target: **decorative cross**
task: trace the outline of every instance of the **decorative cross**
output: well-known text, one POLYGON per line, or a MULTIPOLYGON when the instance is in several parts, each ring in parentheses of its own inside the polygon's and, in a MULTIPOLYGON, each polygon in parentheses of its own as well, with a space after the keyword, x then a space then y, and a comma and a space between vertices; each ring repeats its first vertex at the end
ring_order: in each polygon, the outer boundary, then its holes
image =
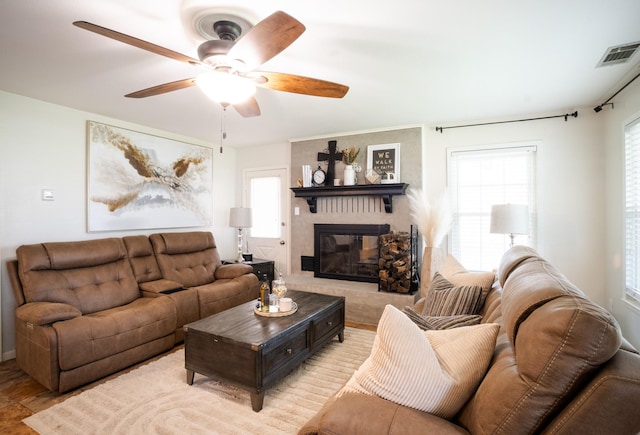
POLYGON ((319 152, 317 158, 318 161, 328 161, 326 186, 333 186, 335 175, 335 161, 341 161, 343 156, 343 152, 336 152, 337 146, 337 141, 333 140, 328 141, 328 153, 323 152, 319 152))

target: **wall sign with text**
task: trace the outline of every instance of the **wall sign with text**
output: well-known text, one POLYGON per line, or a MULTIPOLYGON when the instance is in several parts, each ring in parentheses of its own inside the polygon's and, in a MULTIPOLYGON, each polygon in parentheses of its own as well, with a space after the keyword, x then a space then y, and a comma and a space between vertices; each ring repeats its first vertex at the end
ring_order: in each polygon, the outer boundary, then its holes
POLYGON ((377 171, 381 176, 381 183, 401 183, 400 170, 400 143, 369 145, 367 148, 367 174, 371 170, 377 171))

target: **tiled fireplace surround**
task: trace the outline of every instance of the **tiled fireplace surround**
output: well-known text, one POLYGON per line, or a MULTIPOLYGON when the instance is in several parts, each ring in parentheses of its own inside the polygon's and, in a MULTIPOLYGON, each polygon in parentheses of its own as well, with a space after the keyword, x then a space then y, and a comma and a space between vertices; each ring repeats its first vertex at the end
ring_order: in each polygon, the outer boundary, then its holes
MULTIPOLYGON (((394 293, 378 292, 377 284, 321 278, 314 278, 313 272, 301 271, 301 256, 314 256, 314 223, 333 224, 337 223, 352 224, 389 224, 394 231, 408 231, 411 224, 408 200, 405 195, 393 196, 393 213, 386 213, 381 198, 364 196, 317 198, 317 213, 311 213, 305 198, 294 198, 292 192, 291 211, 291 273, 287 278, 287 288, 342 296, 346 296, 346 320, 355 322, 376 325, 386 304, 391 304, 401 309, 407 305, 413 305, 418 295, 406 295, 394 293), (299 215, 295 215, 295 208, 299 209, 299 215)), ((310 164, 314 170, 318 165, 317 154, 328 149, 328 140, 336 140, 339 151, 354 145, 361 149, 358 162, 366 169, 367 145, 400 143, 401 168, 401 182, 409 184, 409 189, 422 185, 422 134, 420 126, 409 128, 357 134, 293 142, 291 146, 291 186, 296 186, 301 174, 301 165, 310 164)), ((344 166, 341 162, 335 164, 336 178, 341 178, 344 166)), ((358 176, 358 184, 364 184, 364 169, 358 176)), ((326 171, 326 164, 320 164, 326 171)))

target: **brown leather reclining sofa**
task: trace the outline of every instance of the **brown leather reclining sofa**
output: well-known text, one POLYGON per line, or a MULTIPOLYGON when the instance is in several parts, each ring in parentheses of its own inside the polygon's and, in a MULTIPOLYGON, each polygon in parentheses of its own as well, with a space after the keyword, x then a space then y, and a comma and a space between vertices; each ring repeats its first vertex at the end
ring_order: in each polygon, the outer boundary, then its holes
POLYGON ((9 277, 17 303, 15 314, 16 346, 16 360, 19 367, 50 390, 64 392, 98 379, 168 350, 183 339, 183 325, 258 297, 259 282, 251 266, 240 264, 222 265, 212 233, 206 232, 184 232, 67 242, 42 243, 20 246, 16 252, 17 259, 7 261, 9 277))
POLYGON ((619 326, 611 314, 591 301, 552 266, 533 250, 523 246, 516 246, 503 255, 497 279, 485 302, 482 321, 501 324, 492 361, 482 382, 456 417, 448 420, 374 396, 354 392, 332 397, 314 417, 299 431, 299 435, 324 434, 374 435, 383 434, 583 434, 640 434, 640 355, 621 335, 619 326))

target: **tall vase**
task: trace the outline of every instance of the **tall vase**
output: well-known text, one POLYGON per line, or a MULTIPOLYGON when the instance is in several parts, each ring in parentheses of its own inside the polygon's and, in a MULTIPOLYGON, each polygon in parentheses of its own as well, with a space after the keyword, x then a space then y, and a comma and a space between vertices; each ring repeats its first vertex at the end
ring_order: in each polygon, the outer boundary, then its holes
POLYGON ((441 267, 445 259, 445 253, 443 249, 438 247, 425 247, 423 252, 421 268, 420 283, 420 297, 424 297, 426 296, 432 279, 434 275, 441 267))
POLYGON ((354 169, 352 165, 345 165, 344 174, 344 179, 343 184, 346 185, 355 185, 355 173, 354 169))

